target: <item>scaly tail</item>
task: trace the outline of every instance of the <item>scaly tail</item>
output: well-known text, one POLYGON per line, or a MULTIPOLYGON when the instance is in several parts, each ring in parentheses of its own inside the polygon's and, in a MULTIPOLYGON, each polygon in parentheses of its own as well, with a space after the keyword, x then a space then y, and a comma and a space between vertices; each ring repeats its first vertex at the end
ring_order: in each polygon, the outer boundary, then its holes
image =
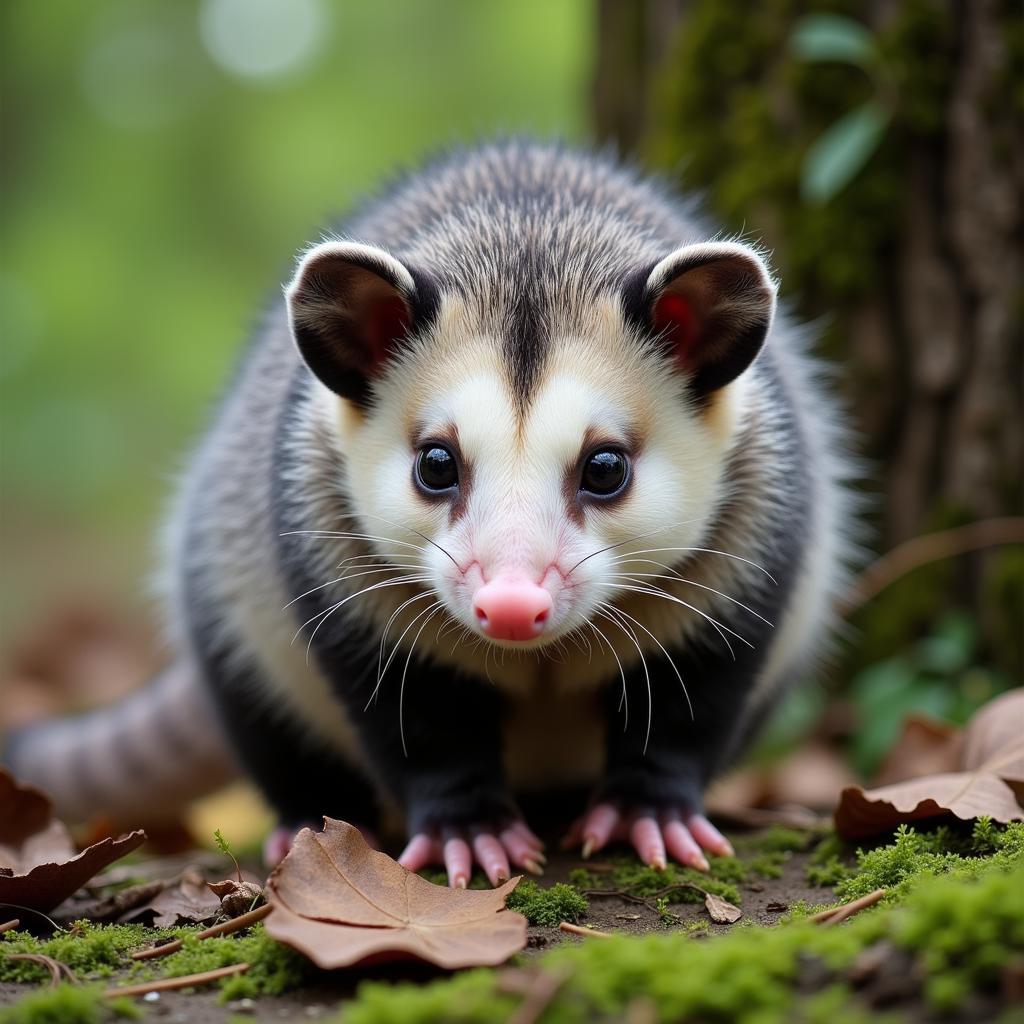
POLYGON ((140 691, 115 704, 78 716, 47 720, 18 731, 6 740, 3 760, 19 780, 39 786, 53 798, 58 816, 71 822, 102 816, 122 825, 151 824, 175 820, 187 801, 207 794, 240 774, 197 671, 187 662, 177 662, 162 672, 140 691))

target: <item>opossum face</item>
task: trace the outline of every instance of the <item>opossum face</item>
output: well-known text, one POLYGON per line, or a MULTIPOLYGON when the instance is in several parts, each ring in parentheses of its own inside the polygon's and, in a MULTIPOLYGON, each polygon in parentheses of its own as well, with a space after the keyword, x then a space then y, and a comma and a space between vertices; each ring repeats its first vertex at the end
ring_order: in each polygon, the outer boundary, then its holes
POLYGON ((521 363, 510 359, 499 318, 479 315, 478 307, 454 295, 440 297, 427 325, 416 332, 416 283, 407 269, 382 252, 344 243, 327 243, 306 256, 290 292, 293 333, 310 368, 346 402, 336 403, 353 507, 366 533, 385 538, 374 542, 378 554, 414 576, 437 603, 422 601, 423 623, 447 617, 501 647, 538 648, 607 620, 641 637, 645 627, 614 607, 617 597, 656 586, 705 536, 722 504, 722 475, 741 408, 742 372, 754 358, 770 325, 775 291, 757 254, 739 245, 690 246, 649 269, 639 311, 627 309, 617 293, 596 296, 585 313, 551 334, 525 386, 521 363))

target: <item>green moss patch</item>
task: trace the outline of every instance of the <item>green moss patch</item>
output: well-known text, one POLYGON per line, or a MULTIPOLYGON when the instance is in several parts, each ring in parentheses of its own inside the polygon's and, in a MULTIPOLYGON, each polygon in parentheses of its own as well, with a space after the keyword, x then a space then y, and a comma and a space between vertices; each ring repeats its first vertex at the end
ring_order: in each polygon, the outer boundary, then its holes
POLYGON ((557 928, 562 921, 576 923, 586 914, 589 907, 587 899, 574 886, 563 883, 557 883, 547 888, 540 888, 533 880, 525 879, 506 898, 507 907, 523 914, 530 924, 557 928))
MULTIPOLYGON (((581 1024, 590 1020, 617 1019, 645 1009, 661 1020, 845 1022, 866 1019, 869 1007, 858 1002, 851 974, 855 960, 870 950, 882 961, 906 963, 906 979, 934 1010, 944 1012, 958 1007, 970 993, 997 998, 1003 966, 1024 951, 1024 864, 1020 857, 990 857, 986 869, 967 879, 954 875, 921 877, 902 903, 866 911, 840 927, 821 927, 804 920, 772 928, 738 928, 712 941, 695 941, 682 933, 592 940, 554 950, 537 961, 542 971, 563 973, 565 979, 544 1014, 545 1024, 581 1024)), ((441 1019, 454 1022, 505 1021, 516 1001, 502 994, 495 972, 475 970, 457 978, 424 986, 365 983, 344 1017, 346 1024, 413 1024, 441 1019)))
POLYGON ((104 986, 82 986, 65 983, 53 988, 48 988, 28 994, 13 1006, 0 1010, 0 1024, 103 1024, 118 1019, 138 1019, 144 1012, 132 1001, 127 999, 107 1000, 103 998, 104 986))

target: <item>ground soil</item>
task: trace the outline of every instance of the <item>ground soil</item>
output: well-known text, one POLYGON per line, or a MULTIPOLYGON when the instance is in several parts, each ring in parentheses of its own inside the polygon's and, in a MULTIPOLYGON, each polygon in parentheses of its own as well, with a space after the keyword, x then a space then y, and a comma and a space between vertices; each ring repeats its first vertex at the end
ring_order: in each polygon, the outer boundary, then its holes
MULTIPOLYGON (((221 1004, 216 989, 154 994, 143 1000, 148 1020, 169 1024, 219 1024, 239 1014, 258 1022, 311 1021, 335 1013, 353 995, 358 984, 366 979, 427 981, 444 974, 429 967, 405 965, 367 970, 326 973, 311 986, 284 996, 221 1004)), ((784 866, 780 879, 757 879, 741 887, 743 916, 765 926, 773 923, 795 902, 823 903, 832 899, 831 891, 807 886, 804 876, 808 854, 792 853, 784 866)), ((615 897, 590 899, 590 912, 582 923, 603 931, 639 934, 681 926, 666 925, 652 909, 615 897)), ((525 957, 532 957, 561 943, 600 941, 571 936, 553 928, 531 926, 525 957)), ((571 870, 585 865, 575 855, 553 852, 542 883, 567 881, 571 870)), ((671 910, 685 923, 710 920, 701 904, 673 904, 671 910)), ((0 1006, 13 1004, 29 990, 26 986, 0 985, 0 1006)), ((698 941, 714 941, 714 934, 728 931, 731 926, 711 924, 707 936, 698 941)), ((601 862, 587 866, 600 869, 601 862)), ((119 984, 116 975, 109 984, 119 984)))

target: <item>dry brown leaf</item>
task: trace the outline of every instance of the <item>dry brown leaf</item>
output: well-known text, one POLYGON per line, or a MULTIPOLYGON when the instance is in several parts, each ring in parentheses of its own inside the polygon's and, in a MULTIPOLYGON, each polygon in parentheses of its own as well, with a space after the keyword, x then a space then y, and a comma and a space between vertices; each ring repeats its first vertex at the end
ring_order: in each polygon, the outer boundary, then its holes
POLYGON ((964 746, 964 732, 957 727, 924 716, 912 715, 904 721, 901 735, 887 755, 874 781, 874 785, 879 787, 925 776, 958 771, 963 764, 964 746))
POLYGON ((33 909, 44 913, 53 909, 111 863, 141 845, 147 836, 141 830, 116 839, 106 839, 89 847, 76 855, 69 833, 63 824, 52 817, 52 804, 46 795, 33 787, 20 785, 6 769, 0 768, 0 902, 33 909))
POLYGON ((331 969, 383 958, 417 958, 448 969, 498 965, 526 946, 526 918, 505 908, 505 897, 518 883, 518 877, 493 890, 460 890, 437 886, 408 871, 386 855, 370 849, 356 827, 327 817, 323 833, 302 829, 287 856, 268 880, 267 897, 273 908, 266 925, 269 935, 305 954, 321 968, 331 969))
POLYGON ((965 731, 966 741, 962 767, 972 771, 984 763, 1012 788, 1019 799, 1024 800, 1024 688, 1018 688, 1000 695, 982 707, 972 718, 965 731))
POLYGON ((165 888, 144 906, 140 906, 130 914, 130 920, 136 920, 153 914, 153 926, 158 927, 172 927, 180 923, 197 924, 211 922, 220 913, 220 898, 209 889, 203 876, 196 869, 186 869, 178 880, 165 888))
POLYGON ((720 924, 733 924, 742 917, 742 910, 721 897, 710 893, 705 893, 705 906, 712 920, 720 924))
POLYGON ((1024 787, 1024 732, 1021 721, 1024 710, 1024 690, 1014 690, 997 698, 979 710, 966 728, 961 770, 925 776, 865 791, 859 787, 848 787, 842 793, 835 817, 836 831, 848 838, 858 838, 889 830, 901 823, 948 814, 967 820, 985 815, 1001 823, 1024 819, 1024 814, 1013 786, 1024 787))

